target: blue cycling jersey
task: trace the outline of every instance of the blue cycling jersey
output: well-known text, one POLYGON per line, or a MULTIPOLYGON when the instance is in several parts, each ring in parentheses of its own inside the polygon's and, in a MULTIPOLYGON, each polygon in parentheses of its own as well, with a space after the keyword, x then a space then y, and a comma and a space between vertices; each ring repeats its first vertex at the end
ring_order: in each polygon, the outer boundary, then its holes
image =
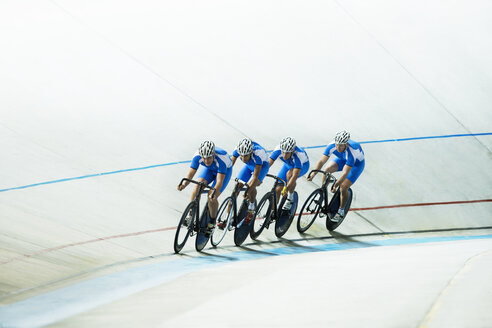
MULTIPOLYGON (((253 152, 249 161, 245 164, 250 170, 254 171, 256 165, 263 165, 268 162, 268 156, 265 150, 262 146, 255 142, 251 142, 253 143, 253 152)), ((237 158, 241 155, 238 154, 237 147, 236 148, 233 152, 232 156, 237 158)))
POLYGON ((228 169, 232 167, 232 161, 226 151, 220 148, 215 147, 215 153, 214 160, 210 166, 206 166, 202 158, 197 151, 194 155, 192 159, 190 167, 194 169, 198 169, 199 165, 203 165, 210 170, 215 173, 219 173, 226 174, 228 169))
POLYGON ((328 145, 325 150, 323 154, 327 156, 333 155, 341 159, 345 160, 346 164, 347 165, 352 167, 361 165, 365 160, 363 151, 359 143, 352 140, 349 140, 345 151, 341 153, 337 151, 334 142, 328 145))
POLYGON ((297 168, 300 169, 304 166, 302 165, 309 162, 309 159, 307 153, 302 149, 296 146, 294 151, 291 156, 288 160, 284 159, 282 155, 281 154, 280 145, 278 145, 274 150, 270 156, 271 160, 275 160, 279 157, 284 163, 293 168, 297 168))

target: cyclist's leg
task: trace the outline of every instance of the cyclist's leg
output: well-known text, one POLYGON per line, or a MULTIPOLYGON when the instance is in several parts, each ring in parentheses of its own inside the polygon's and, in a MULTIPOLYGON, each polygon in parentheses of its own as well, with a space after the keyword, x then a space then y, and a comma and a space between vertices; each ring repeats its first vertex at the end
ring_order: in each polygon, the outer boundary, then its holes
POLYGON ((351 187, 352 183, 350 180, 346 179, 340 186, 340 192, 341 190, 340 197, 340 209, 344 209, 345 206, 349 196, 348 189, 351 187))
MULTIPOLYGON (((215 178, 215 176, 212 171, 207 168, 208 167, 203 167, 200 171, 199 175, 197 179, 198 182, 203 182, 207 184, 207 185, 211 183, 215 178)), ((193 191, 191 196, 191 200, 192 202, 195 198, 201 186, 197 185, 196 186, 193 191)))
POLYGON ((360 165, 352 167, 352 168, 347 177, 345 181, 340 185, 341 195, 340 204, 340 208, 344 208, 348 199, 349 195, 348 190, 357 180, 361 174, 364 169, 365 165, 365 161, 363 161, 360 165))
MULTIPOLYGON (((326 168, 325 167, 325 172, 331 173, 338 172, 342 170, 344 165, 346 161, 335 156, 332 156, 328 162, 328 164, 326 168)), ((325 181, 326 177, 326 175, 324 175, 323 178, 323 182, 325 181)))
MULTIPOLYGON (((299 172, 299 174, 297 178, 299 178, 305 175, 309 170, 310 163, 309 162, 304 163, 302 167, 299 172)), ((291 179, 294 172, 294 169, 292 169, 287 172, 287 180, 285 181, 289 181, 291 179)), ((295 182, 292 186, 291 190, 287 190, 290 192, 288 193, 293 193, 296 187, 297 183, 295 182)))
MULTIPOLYGON (((227 171, 224 178, 223 182, 222 187, 220 190, 216 190, 214 200, 210 201, 209 202, 209 208, 211 220, 211 223, 215 224, 215 220, 218 208, 219 202, 218 204, 218 199, 220 195, 226 188, 231 178, 232 174, 232 167, 229 167, 227 171)), ((217 177, 215 174, 214 179, 214 181, 212 186, 215 186, 217 177)))
POLYGON ((248 166, 246 164, 241 170, 237 176, 237 179, 244 183, 246 183, 250 180, 252 173, 252 172, 248 166))
MULTIPOLYGON (((293 168, 285 163, 284 163, 277 176, 281 179, 285 181, 287 181, 288 178, 287 177, 288 172, 293 168)), ((277 204, 280 199, 280 194, 284 186, 282 182, 279 182, 279 184, 276 189, 277 199, 277 204)), ((272 206, 274 205, 273 203, 272 206)))
POLYGON ((257 190, 256 188, 261 184, 267 174, 269 170, 269 164, 265 163, 262 167, 259 174, 257 182, 253 185, 250 184, 250 187, 248 193, 248 198, 250 202, 250 203, 254 204, 255 200, 256 200, 257 190))

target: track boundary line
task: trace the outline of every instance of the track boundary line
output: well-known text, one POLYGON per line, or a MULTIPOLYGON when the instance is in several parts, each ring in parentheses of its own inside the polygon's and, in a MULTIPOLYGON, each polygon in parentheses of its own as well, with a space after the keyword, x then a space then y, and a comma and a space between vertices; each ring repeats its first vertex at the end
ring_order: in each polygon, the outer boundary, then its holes
MULTIPOLYGON (((0 193, 5 192, 30 188, 46 185, 71 181, 104 176, 135 171, 145 170, 150 169, 168 166, 190 163, 192 161, 189 160, 185 161, 179 161, 134 168, 105 172, 86 175, 76 177, 66 178, 42 182, 20 186, 0 189, 0 193)), ((363 144, 397 142, 402 142, 419 140, 464 137, 471 137, 492 135, 492 131, 487 133, 456 134, 445 135, 417 137, 405 138, 389 139, 369 141, 363 141, 359 143, 363 144)), ((320 145, 316 146, 300 147, 304 149, 313 149, 326 147, 328 145, 320 145)))
MULTIPOLYGON (((7 264, 15 261, 33 257, 39 255, 63 249, 92 243, 114 239, 130 237, 151 233, 161 232, 174 230, 178 227, 169 227, 135 232, 102 237, 84 241, 76 242, 44 249, 38 251, 30 254, 26 254, 0 261, 0 265, 7 264)), ((492 199, 482 199, 480 200, 456 201, 440 202, 426 203, 404 204, 382 206, 350 209, 350 211, 355 211, 374 210, 395 208, 408 207, 433 206, 440 205, 451 205, 464 204, 488 202, 492 202, 492 199)))

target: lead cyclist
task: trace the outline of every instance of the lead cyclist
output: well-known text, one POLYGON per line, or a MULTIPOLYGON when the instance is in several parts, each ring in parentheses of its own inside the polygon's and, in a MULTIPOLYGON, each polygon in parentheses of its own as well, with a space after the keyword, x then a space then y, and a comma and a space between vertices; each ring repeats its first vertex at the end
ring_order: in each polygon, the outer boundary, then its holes
MULTIPOLYGON (((340 221, 345 216, 344 209, 347 201, 349 197, 348 190, 356 181, 364 170, 365 164, 365 160, 364 153, 359 143, 349 139, 351 134, 343 129, 335 135, 334 142, 330 143, 326 148, 321 159, 317 163, 315 170, 320 170, 327 161, 329 161, 325 171, 331 173, 341 171, 343 172, 331 189, 334 193, 339 186, 341 191, 340 200, 340 207, 337 214, 331 219, 336 222, 340 221)), ((318 174, 314 172, 307 180, 310 181, 318 174)))
MULTIPOLYGON (((196 173, 200 165, 203 167, 197 180, 204 183, 209 184, 213 182, 212 186, 216 188, 214 193, 211 189, 208 194, 208 205, 210 216, 210 221, 207 227, 207 234, 211 235, 215 227, 218 204, 218 198, 228 185, 232 175, 232 162, 226 151, 218 147, 211 141, 207 140, 201 143, 197 151, 193 156, 186 179, 192 179, 196 173)), ((198 184, 193 191, 191 197, 192 201, 201 188, 198 184)), ((183 190, 190 182, 186 181, 176 187, 179 191, 183 190)), ((190 224, 192 217, 191 211, 186 219, 186 224, 190 224)))

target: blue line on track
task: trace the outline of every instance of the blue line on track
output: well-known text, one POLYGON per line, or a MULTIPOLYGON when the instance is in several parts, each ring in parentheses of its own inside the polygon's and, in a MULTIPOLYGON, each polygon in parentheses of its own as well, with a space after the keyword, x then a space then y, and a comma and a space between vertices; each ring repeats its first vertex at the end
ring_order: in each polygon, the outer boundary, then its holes
MULTIPOLYGON (((148 166, 114 171, 100 173, 69 178, 60 179, 32 184, 22 186, 0 189, 0 192, 5 192, 15 190, 25 189, 39 186, 70 181, 103 176, 134 171, 145 170, 160 167, 182 164, 190 163, 192 161, 179 161, 177 162, 167 163, 148 166)), ((394 142, 399 142, 419 140, 432 139, 452 138, 461 137, 471 137, 492 135, 492 132, 488 133, 460 134, 434 136, 416 137, 408 138, 390 139, 370 141, 363 141, 359 144, 381 143, 394 142)), ((320 145, 318 146, 314 146, 302 147, 305 149, 313 149, 326 147, 328 145, 320 145)))
POLYGON ((0 327, 37 327, 52 324, 80 313, 86 312, 97 307, 174 280, 186 274, 208 268, 233 262, 259 259, 283 255, 333 251, 382 246, 389 246, 428 243, 486 239, 491 239, 492 235, 476 235, 472 236, 458 236, 394 239, 389 239, 360 242, 350 242, 338 244, 325 244, 309 246, 291 247, 284 247, 258 251, 240 251, 218 256, 202 256, 189 259, 181 259, 150 264, 96 278, 5 306, 0 307, 0 327))

